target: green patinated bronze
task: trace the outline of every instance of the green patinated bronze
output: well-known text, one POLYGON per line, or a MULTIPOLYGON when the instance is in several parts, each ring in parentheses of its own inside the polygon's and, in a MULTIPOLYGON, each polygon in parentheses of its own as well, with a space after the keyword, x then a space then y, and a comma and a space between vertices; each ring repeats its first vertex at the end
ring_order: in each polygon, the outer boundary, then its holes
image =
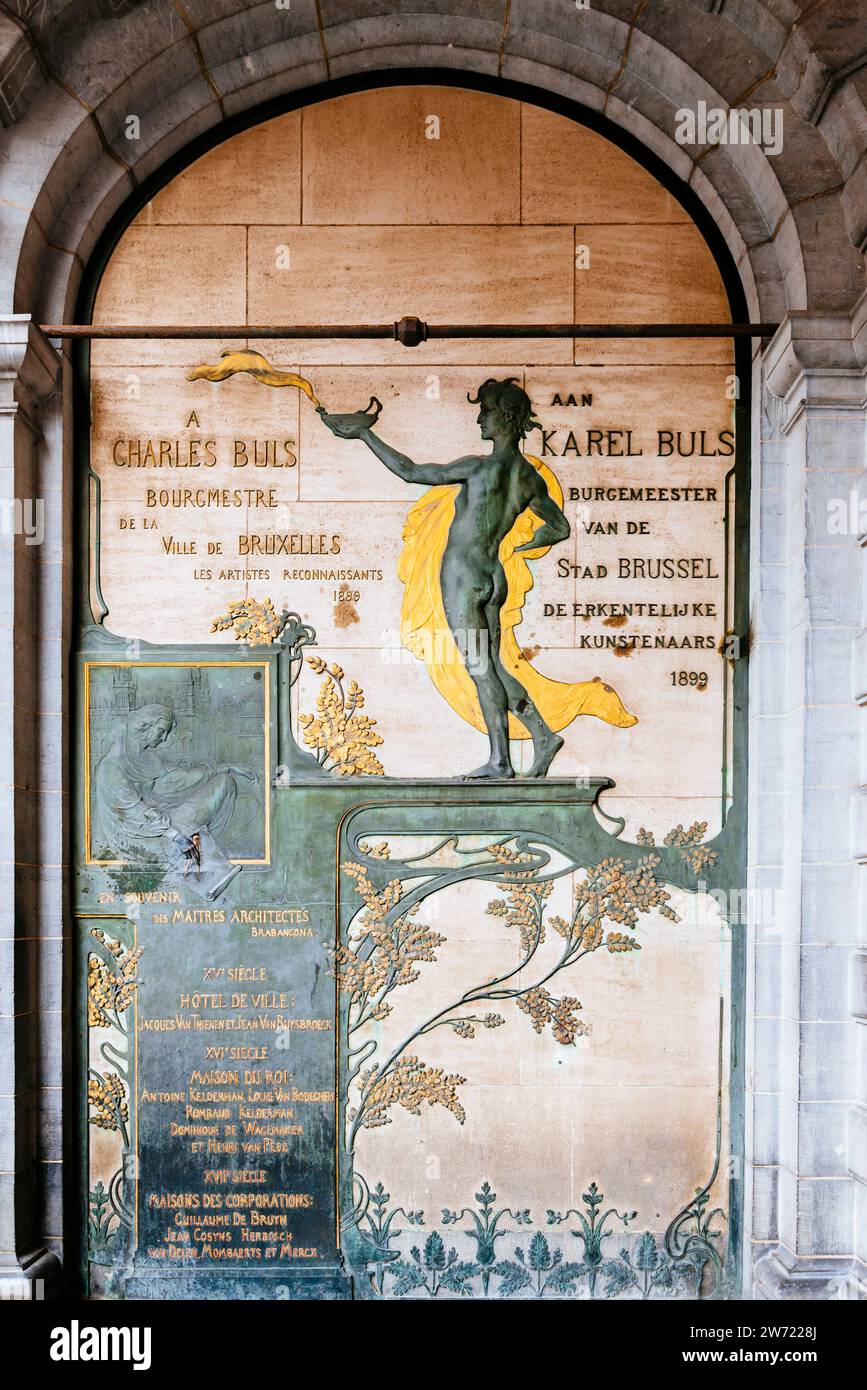
POLYGON ((372 433, 377 414, 337 415, 319 411, 324 423, 340 438, 362 440, 389 470, 406 482, 430 485, 457 484, 455 511, 441 565, 440 578, 445 613, 459 653, 476 688, 490 744, 490 757, 483 766, 465 775, 470 779, 515 777, 509 749, 508 717, 510 710, 532 735, 535 756, 528 777, 544 777, 564 741, 550 729, 526 690, 501 662, 501 613, 507 594, 507 580, 499 555, 501 543, 527 508, 542 521, 531 540, 517 548, 524 552, 562 542, 570 536, 570 525, 534 467, 524 458, 519 446, 528 431, 536 426, 529 397, 514 380, 487 379, 470 403, 480 405, 477 420, 482 440, 492 443, 489 455, 464 457, 444 465, 418 465, 372 433))

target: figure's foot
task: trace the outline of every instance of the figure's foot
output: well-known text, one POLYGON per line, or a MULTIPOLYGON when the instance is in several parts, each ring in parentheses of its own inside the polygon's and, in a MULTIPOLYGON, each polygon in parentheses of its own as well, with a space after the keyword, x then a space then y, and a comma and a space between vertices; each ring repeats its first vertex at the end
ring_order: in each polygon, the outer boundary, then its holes
POLYGON ((546 775, 551 763, 559 750, 563 747, 564 740, 550 731, 534 740, 535 761, 526 775, 531 778, 540 778, 546 775))
POLYGON ((501 763, 491 759, 489 762, 477 769, 462 776, 461 780, 488 779, 513 779, 516 774, 510 762, 501 763))

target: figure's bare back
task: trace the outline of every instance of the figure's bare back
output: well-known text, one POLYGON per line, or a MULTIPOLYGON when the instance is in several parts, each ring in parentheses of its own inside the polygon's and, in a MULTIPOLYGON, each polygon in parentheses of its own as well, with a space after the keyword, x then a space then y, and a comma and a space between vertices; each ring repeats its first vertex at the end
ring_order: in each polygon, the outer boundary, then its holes
POLYGON ((500 460, 487 456, 470 456, 456 461, 446 468, 465 470, 465 478, 460 482, 455 504, 455 514, 450 541, 474 542, 494 560, 500 543, 511 530, 520 515, 547 491, 543 481, 533 466, 517 453, 511 458, 500 460))

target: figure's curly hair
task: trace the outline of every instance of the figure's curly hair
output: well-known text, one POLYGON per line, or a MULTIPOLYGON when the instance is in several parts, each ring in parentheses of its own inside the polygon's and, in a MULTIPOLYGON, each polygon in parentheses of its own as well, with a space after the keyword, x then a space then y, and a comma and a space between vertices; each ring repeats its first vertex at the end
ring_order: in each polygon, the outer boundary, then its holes
POLYGON ((532 403, 528 395, 519 384, 517 378, 509 378, 501 380, 490 378, 482 382, 475 397, 467 396, 468 403, 480 404, 483 396, 491 396, 508 421, 518 439, 522 439, 533 429, 542 428, 541 423, 534 418, 532 403))

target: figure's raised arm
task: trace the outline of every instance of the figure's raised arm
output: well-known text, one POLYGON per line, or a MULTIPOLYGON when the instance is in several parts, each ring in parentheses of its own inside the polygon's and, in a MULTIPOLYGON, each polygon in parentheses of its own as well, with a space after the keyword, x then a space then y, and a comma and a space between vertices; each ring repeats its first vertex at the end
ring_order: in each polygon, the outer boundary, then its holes
POLYGON ((366 429, 359 436, 387 468, 407 482, 432 485, 462 482, 468 477, 474 460, 470 458, 462 458, 443 465, 431 464, 417 464, 374 434, 372 430, 366 429))
POLYGON ((417 464, 374 434, 371 428, 361 420, 353 420, 346 416, 334 415, 319 411, 321 420, 337 437, 362 440, 388 469, 407 482, 432 485, 462 482, 467 478, 475 461, 471 458, 464 458, 444 465, 428 464, 417 464))

